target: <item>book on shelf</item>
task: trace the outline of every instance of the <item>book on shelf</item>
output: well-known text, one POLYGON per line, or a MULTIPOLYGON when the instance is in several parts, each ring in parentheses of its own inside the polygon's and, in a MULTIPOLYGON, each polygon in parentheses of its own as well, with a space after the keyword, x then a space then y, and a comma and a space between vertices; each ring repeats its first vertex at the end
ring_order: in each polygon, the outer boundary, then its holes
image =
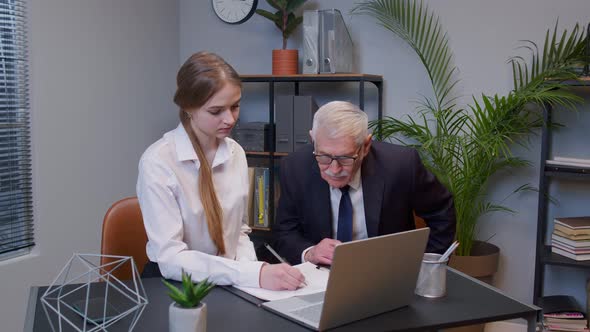
POLYGON ((551 249, 552 252, 559 255, 572 259, 576 261, 585 261, 590 260, 590 254, 579 254, 573 253, 555 246, 552 246, 551 249))
POLYGON ((252 212, 253 219, 252 228, 267 228, 269 225, 268 206, 269 192, 269 169, 262 167, 254 167, 254 180, 253 178, 254 185, 253 207, 252 212))
POLYGON ((546 330, 551 331, 579 331, 583 332, 588 330, 587 320, 584 313, 573 297, 568 295, 553 295, 542 297, 539 302, 539 306, 542 308, 543 316, 543 324, 546 330))
POLYGON ((584 168, 590 168, 590 160, 580 159, 570 158, 554 157, 554 159, 550 159, 545 161, 546 165, 561 166, 568 166, 584 168))
POLYGON ((586 248, 590 249, 590 240, 586 241, 580 240, 573 240, 569 238, 560 236, 554 233, 552 236, 552 242, 556 242, 564 245, 569 247, 578 248, 586 248))
POLYGON ((590 216, 581 216, 577 217, 559 217, 554 219, 554 223, 557 225, 560 225, 570 229, 576 230, 580 230, 585 229, 590 230, 590 216))
POLYGON ((590 240, 590 230, 576 230, 568 229, 562 226, 558 225, 554 225, 554 229, 553 234, 567 238, 573 240, 590 240))
POLYGON ((553 159, 553 160, 563 162, 569 162, 573 163, 584 164, 590 166, 590 159, 577 158, 563 157, 559 156, 555 156, 553 159))
POLYGON ((552 247, 559 248, 557 249, 563 250, 571 254, 577 255, 581 255, 590 254, 590 247, 586 247, 578 248, 567 245, 556 241, 552 241, 552 247))
MULTIPOLYGON (((549 314, 545 317, 545 321, 549 323, 564 324, 570 324, 587 325, 587 319, 573 318, 575 319, 569 318, 564 318, 554 317, 553 318, 551 314, 549 314)), ((583 317, 583 315, 577 314, 576 317, 583 317)))
POLYGON ((253 208, 254 200, 254 172, 255 167, 248 167, 248 175, 249 183, 248 194, 248 198, 246 212, 246 218, 248 226, 253 226, 254 222, 253 208))

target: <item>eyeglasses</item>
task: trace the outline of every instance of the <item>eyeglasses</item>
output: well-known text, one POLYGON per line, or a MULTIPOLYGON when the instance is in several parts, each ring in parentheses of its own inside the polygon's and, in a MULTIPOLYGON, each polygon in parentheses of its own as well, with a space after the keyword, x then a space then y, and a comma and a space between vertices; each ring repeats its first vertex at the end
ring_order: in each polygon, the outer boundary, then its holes
POLYGON ((358 151, 360 150, 360 146, 354 156, 335 156, 324 154, 316 154, 315 150, 312 155, 314 155, 317 162, 321 165, 329 165, 335 160, 342 166, 349 166, 353 165, 355 161, 359 156, 358 155, 358 151))

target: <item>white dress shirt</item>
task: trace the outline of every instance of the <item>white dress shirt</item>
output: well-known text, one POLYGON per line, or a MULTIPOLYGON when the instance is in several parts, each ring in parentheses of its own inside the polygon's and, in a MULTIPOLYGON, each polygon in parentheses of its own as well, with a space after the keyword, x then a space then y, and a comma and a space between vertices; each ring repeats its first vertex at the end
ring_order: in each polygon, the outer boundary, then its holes
MULTIPOLYGON (((350 186, 349 193, 353 209, 352 224, 353 224, 352 237, 353 240, 366 239, 368 236, 366 225, 364 206, 361 173, 361 169, 360 167, 356 173, 348 184, 350 186)), ((337 239, 338 221, 340 200, 342 195, 341 189, 330 186, 330 199, 332 215, 332 229, 333 231, 332 238, 337 239)), ((301 261, 305 262, 304 258, 307 251, 313 247, 309 247, 302 252, 301 261)))
POLYGON ((233 284, 242 286, 259 287, 259 275, 263 262, 258 262, 253 245, 248 236, 251 230, 246 223, 246 213, 249 182, 247 172, 247 163, 244 151, 233 139, 226 138, 220 142, 212 164, 212 173, 215 189, 223 211, 223 234, 226 250, 224 257, 217 256, 218 249, 211 240, 198 188, 199 172, 200 163, 184 128, 181 123, 177 128, 167 133, 147 149, 141 157, 137 185, 137 192, 148 237, 147 254, 150 260, 158 263, 162 276, 180 281, 182 269, 191 274, 194 280, 201 280, 206 278, 219 285, 233 284))

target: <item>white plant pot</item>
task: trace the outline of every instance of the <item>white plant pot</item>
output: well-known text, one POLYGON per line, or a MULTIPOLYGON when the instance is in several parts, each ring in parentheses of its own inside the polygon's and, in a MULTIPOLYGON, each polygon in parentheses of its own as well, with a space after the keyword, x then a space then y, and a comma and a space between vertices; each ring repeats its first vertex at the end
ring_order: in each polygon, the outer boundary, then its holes
POLYGON ((184 308, 176 305, 176 303, 171 303, 169 310, 169 332, 206 332, 207 308, 205 303, 201 302, 200 306, 193 308, 184 308))

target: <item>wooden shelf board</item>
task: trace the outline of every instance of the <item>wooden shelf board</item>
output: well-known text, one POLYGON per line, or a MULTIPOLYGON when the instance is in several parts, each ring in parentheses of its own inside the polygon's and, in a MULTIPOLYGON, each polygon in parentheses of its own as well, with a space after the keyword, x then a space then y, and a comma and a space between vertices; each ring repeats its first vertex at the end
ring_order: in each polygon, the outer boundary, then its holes
POLYGON ((270 232, 271 230, 271 228, 269 227, 264 227, 250 226, 252 229, 253 233, 258 232, 270 232))
POLYGON ((289 153, 281 152, 272 152, 274 153, 268 152, 251 151, 247 151, 245 152, 247 156, 268 156, 272 155, 276 157, 281 157, 289 155, 287 154, 289 153))
POLYGON ((363 80, 375 83, 376 82, 383 82, 383 77, 379 75, 356 73, 341 73, 337 74, 308 74, 286 75, 272 75, 268 74, 244 75, 240 75, 242 81, 247 82, 311 82, 316 81, 320 82, 333 81, 359 81, 363 80))

